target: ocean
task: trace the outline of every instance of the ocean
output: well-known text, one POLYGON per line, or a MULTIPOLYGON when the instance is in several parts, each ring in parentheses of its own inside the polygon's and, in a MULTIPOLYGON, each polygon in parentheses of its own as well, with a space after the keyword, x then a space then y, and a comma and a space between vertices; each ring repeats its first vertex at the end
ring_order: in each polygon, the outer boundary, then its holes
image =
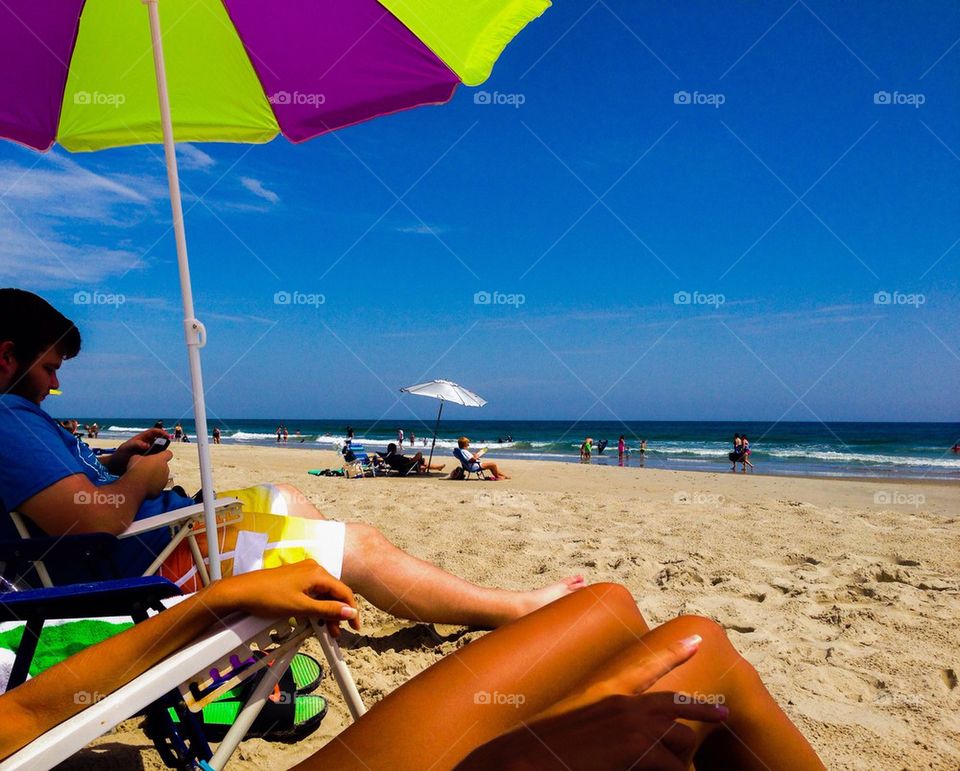
MULTIPOLYGON (((809 476, 843 476, 960 479, 960 454, 950 450, 960 439, 960 423, 839 422, 826 425, 812 422, 712 422, 690 421, 581 421, 468 420, 444 419, 440 424, 435 455, 449 456, 459 435, 469 436, 474 449, 488 446, 491 458, 579 462, 579 445, 587 435, 594 439, 593 464, 618 465, 617 440, 622 433, 629 449, 627 466, 721 472, 730 470, 728 456, 735 431, 749 436, 752 452, 751 459, 757 473, 809 476), (605 438, 609 443, 603 454, 596 451, 596 444, 605 438), (638 451, 641 439, 648 441, 643 457, 638 451)), ((382 451, 396 436, 396 421, 285 419, 289 434, 287 446, 332 449, 343 440, 347 426, 353 427, 357 441, 370 450, 382 451)), ((276 445, 276 421, 241 419, 210 422, 209 428, 219 427, 225 444, 276 445)), ((153 425, 157 419, 97 419, 102 438, 122 440, 153 425)), ((429 451, 432 423, 426 425, 409 421, 400 424, 409 440, 411 431, 416 434, 416 449, 429 451)), ((183 420, 182 424, 190 437, 194 434, 193 421, 183 420)), ((176 420, 160 417, 171 433, 176 420)), ((81 425, 94 422, 93 417, 80 420, 81 425)))

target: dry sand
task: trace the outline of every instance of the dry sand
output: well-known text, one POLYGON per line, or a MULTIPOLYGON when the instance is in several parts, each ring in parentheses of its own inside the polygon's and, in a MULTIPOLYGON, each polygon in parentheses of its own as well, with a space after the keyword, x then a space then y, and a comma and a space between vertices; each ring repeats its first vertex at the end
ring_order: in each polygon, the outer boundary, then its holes
MULTIPOLYGON (((943 483, 801 479, 755 475, 695 473, 540 462, 506 462, 513 479, 494 483, 414 478, 343 479, 310 477, 305 470, 335 464, 335 454, 291 447, 213 447, 216 485, 220 490, 268 480, 298 485, 328 517, 376 524, 396 545, 475 582, 522 589, 581 572, 591 581, 614 581, 628 586, 648 620, 657 624, 681 613, 705 614, 721 623, 831 769, 957 769, 960 765, 960 485, 943 483)), ((346 656, 368 705, 480 633, 451 627, 415 626, 366 607, 364 635, 348 637, 346 656)), ((332 705, 320 732, 294 746, 251 740, 241 746, 232 769, 286 768, 329 740, 348 723, 347 711, 329 679, 320 686, 332 705)), ((132 720, 69 765, 103 768, 161 767, 160 761, 132 720)), ((173 465, 176 481, 191 490, 199 486, 193 446, 178 448, 173 465)))

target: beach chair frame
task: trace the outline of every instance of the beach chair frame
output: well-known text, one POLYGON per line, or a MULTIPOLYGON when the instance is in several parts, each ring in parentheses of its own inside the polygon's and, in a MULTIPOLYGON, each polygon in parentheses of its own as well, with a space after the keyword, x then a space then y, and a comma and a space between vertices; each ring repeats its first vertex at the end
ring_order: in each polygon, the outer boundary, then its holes
MULTIPOLYGON (((135 521, 122 533, 115 537, 118 541, 139 536, 145 533, 167 527, 172 531, 172 539, 141 575, 150 576, 155 574, 169 555, 186 539, 202 584, 210 584, 209 574, 195 537, 205 531, 203 504, 195 504, 141 520, 135 521)), ((239 522, 243 516, 239 500, 235 498, 221 498, 213 502, 218 515, 218 528, 239 522)), ((26 542, 33 538, 23 516, 17 512, 10 512, 10 516, 19 535, 26 542)), ((37 575, 44 587, 50 587, 54 585, 42 558, 33 561, 37 575)), ((62 540, 68 542, 77 536, 65 536, 62 540)))
MULTIPOLYGON (((218 771, 224 768, 303 642, 312 635, 318 638, 331 671, 355 720, 367 711, 337 646, 325 626, 312 619, 303 619, 292 625, 286 620, 262 619, 240 613, 223 620, 220 626, 158 664, 129 683, 39 737, 0 764, 0 771, 31 771, 50 768, 65 760, 119 723, 140 712, 156 700, 156 695, 182 687, 190 690, 191 685, 200 687, 210 676, 210 670, 228 671, 232 657, 248 658, 268 640, 275 645, 267 651, 267 660, 275 662, 265 672, 231 728, 205 767, 218 771)), ((232 688, 242 678, 225 681, 232 688)))

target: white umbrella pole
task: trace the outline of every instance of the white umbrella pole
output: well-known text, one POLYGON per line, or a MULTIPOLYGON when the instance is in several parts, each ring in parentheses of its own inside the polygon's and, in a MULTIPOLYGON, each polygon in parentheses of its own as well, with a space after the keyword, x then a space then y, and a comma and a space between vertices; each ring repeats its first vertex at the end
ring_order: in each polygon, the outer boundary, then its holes
POLYGON ((432 464, 432 459, 437 438, 437 434, 443 407, 445 400, 441 399, 440 402, 440 406, 433 434, 433 438, 428 465, 428 473, 430 467, 432 464))
POLYGON ((206 344, 206 332, 201 322, 195 317, 175 148, 164 62, 158 5, 158 0, 143 0, 148 8, 164 147, 184 313, 184 327, 190 367, 194 414, 206 529, 210 579, 215 580, 221 577, 219 546, 214 505, 214 495, 205 409, 205 399, 202 379, 200 349, 206 344))

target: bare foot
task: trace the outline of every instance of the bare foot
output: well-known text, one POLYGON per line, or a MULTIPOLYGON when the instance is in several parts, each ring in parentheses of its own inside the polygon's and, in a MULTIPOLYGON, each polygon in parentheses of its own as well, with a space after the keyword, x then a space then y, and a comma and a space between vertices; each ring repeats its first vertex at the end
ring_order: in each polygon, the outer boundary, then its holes
POLYGON ((534 590, 521 593, 517 618, 532 612, 554 601, 570 594, 586 586, 586 582, 582 575, 575 575, 566 578, 559 582, 534 590))

